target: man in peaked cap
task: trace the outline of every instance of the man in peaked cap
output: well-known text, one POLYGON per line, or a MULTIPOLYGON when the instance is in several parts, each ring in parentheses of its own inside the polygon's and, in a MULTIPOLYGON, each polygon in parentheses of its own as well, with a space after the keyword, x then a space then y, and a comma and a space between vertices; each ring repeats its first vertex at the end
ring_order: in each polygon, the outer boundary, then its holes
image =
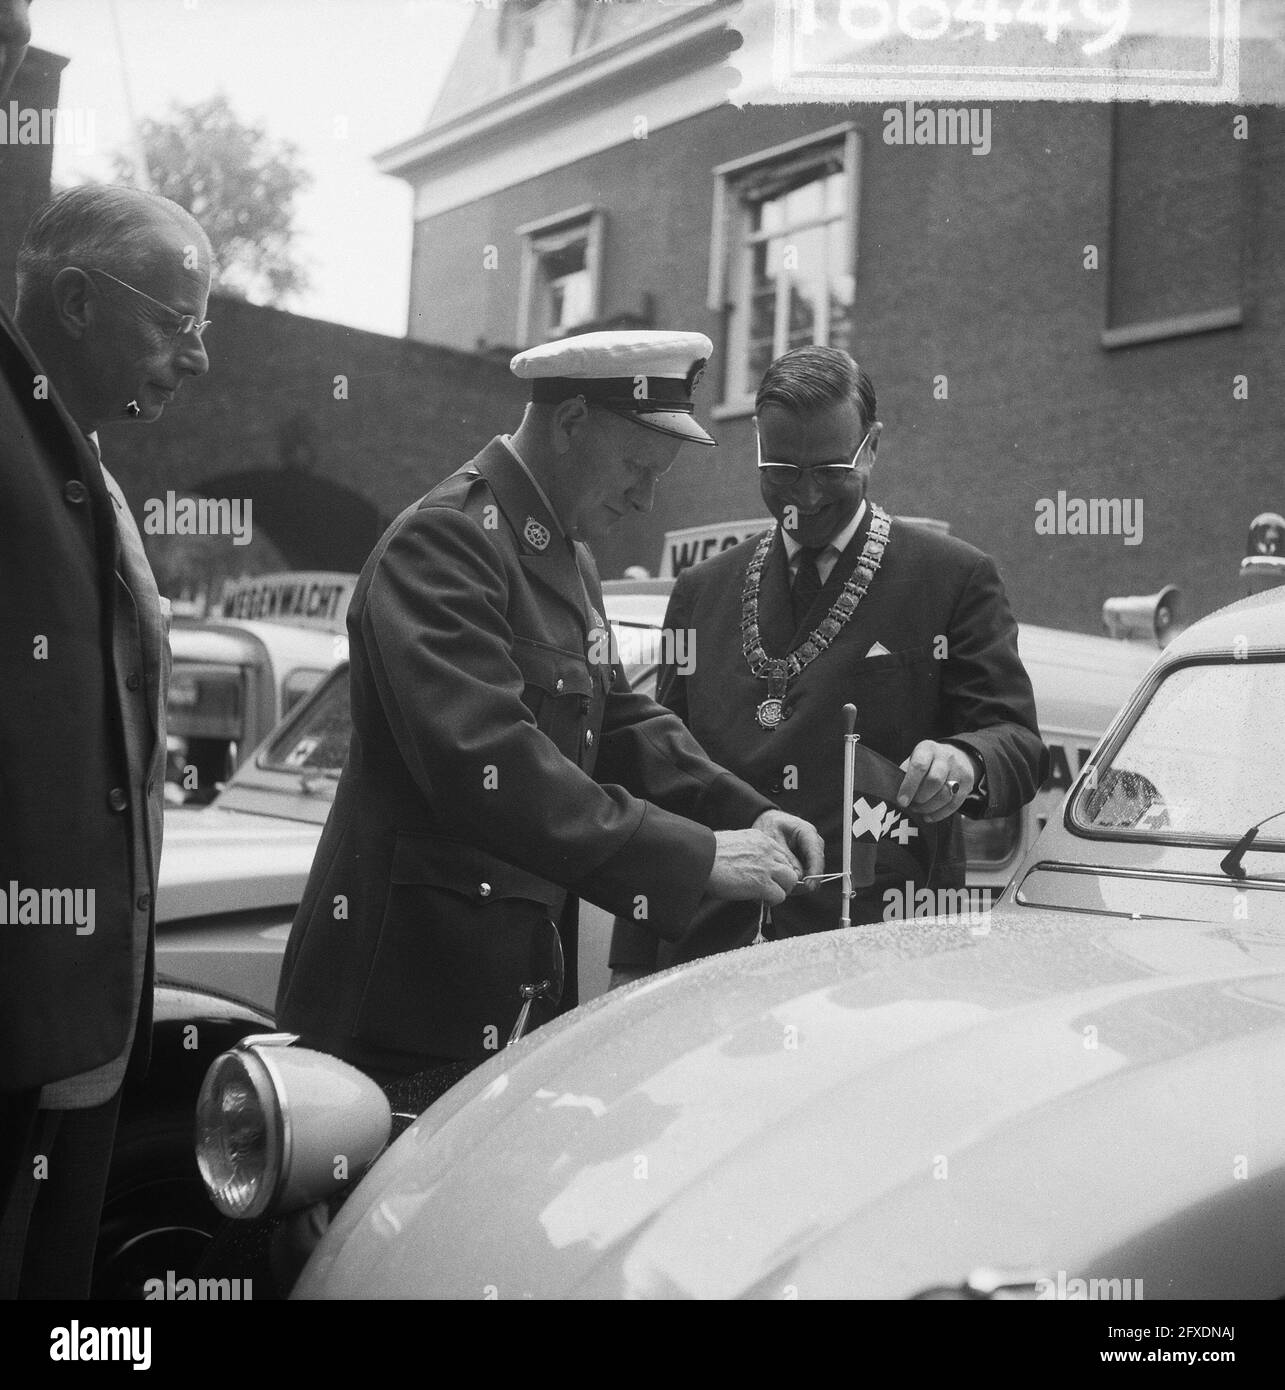
POLYGON ((548 971, 540 948, 555 921, 568 971, 560 1003, 537 1002, 533 1023, 575 1005, 576 901, 583 896, 612 912, 643 913, 661 935, 682 930, 702 896, 779 902, 821 864, 817 832, 709 760, 678 718, 629 688, 606 628, 598 576, 587 544, 632 511, 649 511, 655 487, 684 442, 713 443, 692 415, 692 391, 712 345, 698 333, 614 332, 583 335, 519 353, 511 369, 532 384, 532 399, 514 436, 502 436, 395 520, 365 565, 349 609, 353 729, 349 755, 286 951, 278 999, 279 1025, 384 1078, 452 1062, 481 1060, 507 1040, 528 987, 548 971))

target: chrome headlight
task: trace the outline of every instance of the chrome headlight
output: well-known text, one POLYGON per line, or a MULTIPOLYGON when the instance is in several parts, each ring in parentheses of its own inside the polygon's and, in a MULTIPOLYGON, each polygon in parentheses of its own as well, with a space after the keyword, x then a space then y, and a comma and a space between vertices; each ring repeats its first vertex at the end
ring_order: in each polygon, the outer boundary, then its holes
POLYGON ((295 1034, 270 1034, 249 1036, 211 1063, 197 1101, 195 1142, 198 1167, 213 1204, 226 1216, 245 1219, 291 1211, 323 1199, 363 1171, 386 1145, 392 1124, 388 1102, 377 1084, 355 1068, 327 1054, 293 1046, 295 1034))

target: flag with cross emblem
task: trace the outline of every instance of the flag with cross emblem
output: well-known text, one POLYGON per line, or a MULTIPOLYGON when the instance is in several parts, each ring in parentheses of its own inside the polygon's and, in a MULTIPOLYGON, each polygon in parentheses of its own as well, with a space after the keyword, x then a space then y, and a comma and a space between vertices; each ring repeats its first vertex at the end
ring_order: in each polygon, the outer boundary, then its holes
POLYGON ((852 887, 869 887, 874 881, 878 846, 883 843, 891 843, 913 852, 922 847, 923 836, 920 825, 908 812, 898 807, 895 798, 904 777, 903 769, 862 744, 857 742, 854 750, 853 801, 845 809, 845 824, 852 839, 852 887))

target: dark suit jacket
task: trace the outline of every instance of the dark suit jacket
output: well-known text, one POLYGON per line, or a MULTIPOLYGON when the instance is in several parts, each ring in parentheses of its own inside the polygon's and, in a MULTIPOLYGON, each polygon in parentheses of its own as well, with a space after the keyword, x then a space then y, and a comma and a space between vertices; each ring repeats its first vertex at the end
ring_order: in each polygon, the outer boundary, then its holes
POLYGON ((642 904, 659 932, 678 932, 694 912, 714 859, 713 827, 745 827, 772 804, 709 761, 677 718, 628 687, 618 660, 604 661, 585 598, 601 619, 603 601, 588 550, 577 546, 581 571, 529 478, 499 439, 401 516, 386 533, 363 570, 349 609, 353 730, 349 754, 286 951, 278 999, 279 1023, 312 1043, 365 1066, 406 1071, 428 1059, 482 1057, 504 1043, 518 1011, 520 985, 533 982, 535 945, 542 922, 560 919, 568 977, 561 1008, 575 1004, 575 896, 621 913, 642 904))
MULTIPOLYGON (((133 960, 136 932, 147 932, 150 953, 156 866, 160 850, 162 783, 152 776, 164 759, 163 691, 159 674, 165 642, 156 592, 142 554, 120 557, 112 500, 93 449, 65 412, 54 389, 37 390, 39 365, 11 321, 0 311, 0 737, 0 888, 94 889, 95 930, 83 936, 67 925, 0 924, 0 1091, 23 1090, 84 1073, 121 1056, 137 1001, 133 960), (119 564, 134 586, 148 679, 123 694, 112 655, 119 564), (124 736, 127 721, 135 728, 140 755, 131 763, 124 736), (47 644, 47 657, 36 659, 41 637, 47 644)), ((138 1026, 140 1061, 150 1032, 151 990, 144 987, 138 1026)))
MULTIPOLYGON (((709 755, 793 813, 814 822, 826 842, 828 870, 839 870, 842 850, 842 706, 849 701, 858 708, 857 731, 866 745, 899 764, 922 738, 958 743, 976 751, 985 763, 989 817, 1010 814, 1032 798, 1045 776, 1047 755, 1038 733, 1031 685, 1017 654, 1016 628, 993 560, 958 538, 894 520, 882 564, 859 607, 832 644, 790 683, 786 720, 772 731, 759 727, 754 711, 767 694, 766 682, 753 676, 743 655, 740 624, 744 576, 759 539, 755 537, 679 575, 671 596, 665 627, 694 631, 694 669, 686 676, 670 667, 662 671, 658 698, 682 718, 709 755), (877 641, 889 650, 887 655, 865 655, 877 641)), ((661 943, 642 925, 619 920, 613 939, 612 965, 664 966, 748 943, 757 928, 757 909, 709 902, 677 944, 661 943)), ((892 886, 955 887, 963 882, 962 838, 957 815, 926 829, 930 837, 919 855, 888 840, 879 845, 875 884, 853 896, 853 922, 878 920, 883 914, 885 889, 892 886)), ((870 508, 797 632, 791 615, 790 576, 779 529, 762 573, 758 616, 764 648, 773 657, 795 648, 826 614, 854 568, 869 531, 870 508)), ((839 925, 841 888, 835 882, 772 909, 776 936, 793 935, 839 925)))

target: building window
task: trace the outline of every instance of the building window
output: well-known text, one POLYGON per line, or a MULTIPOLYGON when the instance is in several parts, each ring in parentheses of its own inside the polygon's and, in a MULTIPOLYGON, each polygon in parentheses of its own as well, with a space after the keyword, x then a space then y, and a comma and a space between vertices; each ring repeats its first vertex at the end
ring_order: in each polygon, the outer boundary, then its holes
POLYGON ((1118 105, 1114 113, 1111 235, 1107 319, 1102 345, 1111 348, 1234 326, 1242 323, 1242 255, 1244 216, 1245 141, 1234 139, 1226 108, 1130 103, 1118 105))
POLYGON ((856 220, 859 148, 856 130, 846 125, 715 169, 714 245, 711 257, 710 307, 725 315, 727 348, 721 413, 735 413, 750 407, 761 375, 773 359, 793 347, 816 344, 850 350, 853 342, 856 257, 856 220))
POLYGON ((516 228, 523 241, 522 277, 519 300, 518 342, 526 347, 563 336, 599 316, 600 275, 603 214, 590 207, 580 207, 516 228))

